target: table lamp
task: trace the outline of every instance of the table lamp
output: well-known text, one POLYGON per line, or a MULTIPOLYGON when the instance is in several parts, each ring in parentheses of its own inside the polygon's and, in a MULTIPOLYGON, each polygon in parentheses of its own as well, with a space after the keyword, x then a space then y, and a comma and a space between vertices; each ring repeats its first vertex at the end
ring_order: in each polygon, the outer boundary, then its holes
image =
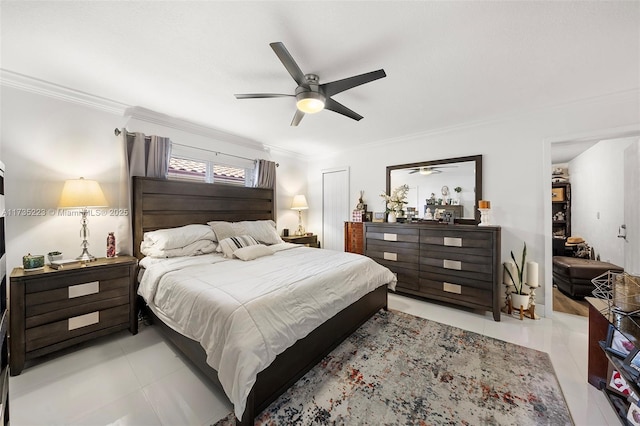
POLYGON ((82 216, 82 227, 80 233, 82 240, 82 254, 75 259, 83 261, 94 261, 96 258, 88 252, 88 241, 89 231, 87 225, 87 215, 90 207, 107 207, 107 202, 105 197, 98 182, 94 180, 89 180, 81 177, 77 179, 66 180, 62 192, 59 203, 59 208, 69 209, 74 208, 80 208, 82 216))
POLYGON ((294 234, 298 236, 305 235, 305 230, 302 224, 302 220, 301 211, 308 209, 307 201, 305 195, 295 195, 292 203, 291 210, 298 210, 298 217, 299 221, 298 228, 294 234))

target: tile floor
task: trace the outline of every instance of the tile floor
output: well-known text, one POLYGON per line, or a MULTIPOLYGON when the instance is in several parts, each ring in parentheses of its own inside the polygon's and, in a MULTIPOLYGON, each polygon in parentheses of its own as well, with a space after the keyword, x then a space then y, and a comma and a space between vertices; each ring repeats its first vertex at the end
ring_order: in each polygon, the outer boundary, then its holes
MULTIPOLYGON (((210 425, 230 412, 232 407, 222 392, 202 379, 164 340, 154 326, 142 327, 137 336, 124 332, 49 358, 24 370, 22 374, 10 379, 10 417, 12 426, 59 425, 171 425, 210 425)), ((620 424, 603 395, 587 383, 587 350, 588 328, 587 318, 555 312, 553 319, 529 320, 521 321, 503 314, 502 322, 494 322, 490 313, 471 312, 429 303, 390 294, 389 304, 391 308, 550 353, 555 370, 576 425, 616 425, 620 424)))

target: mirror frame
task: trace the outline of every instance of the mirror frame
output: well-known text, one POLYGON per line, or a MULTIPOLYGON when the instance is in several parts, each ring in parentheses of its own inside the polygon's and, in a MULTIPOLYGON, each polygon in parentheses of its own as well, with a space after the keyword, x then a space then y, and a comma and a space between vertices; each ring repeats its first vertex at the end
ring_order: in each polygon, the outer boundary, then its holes
POLYGON ((396 170, 410 168, 415 168, 438 165, 474 161, 475 163, 475 219, 455 219, 455 223, 477 225, 480 223, 480 213, 477 209, 479 202, 482 198, 482 155, 473 155, 475 156, 470 156, 436 160, 421 162, 398 165, 390 166, 386 166, 386 192, 389 196, 391 192, 391 171, 396 170))

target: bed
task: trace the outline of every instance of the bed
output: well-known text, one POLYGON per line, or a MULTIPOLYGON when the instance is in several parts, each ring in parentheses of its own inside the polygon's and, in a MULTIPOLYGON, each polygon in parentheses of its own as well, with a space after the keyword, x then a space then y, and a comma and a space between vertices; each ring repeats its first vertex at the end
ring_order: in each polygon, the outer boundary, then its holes
MULTIPOLYGON (((274 219, 274 195, 271 189, 248 188, 136 177, 133 181, 133 207, 134 251, 139 260, 143 258, 140 247, 145 232, 194 224, 205 224, 211 221, 261 221, 274 219)), ((273 401, 315 365, 327 354, 381 308, 387 309, 387 284, 394 284, 395 278, 384 275, 388 282, 372 284, 365 293, 306 334, 282 352, 276 355, 272 362, 258 373, 246 399, 241 402, 245 407, 240 416, 236 410, 239 424, 253 424, 253 419, 273 401)), ((210 357, 199 342, 176 331, 176 326, 151 309, 147 309, 148 314, 165 335, 200 371, 214 383, 224 389, 220 379, 226 372, 221 369, 220 374, 206 362, 210 357)), ((320 255, 319 249, 283 247, 281 252, 259 261, 276 262, 275 258, 280 257, 284 262, 299 263, 298 259, 312 258, 320 255)), ((359 255, 340 253, 354 262, 369 261, 359 255)), ((346 283, 351 283, 354 273, 345 279, 333 274, 330 279, 346 283)), ((207 263, 206 257, 202 257, 197 261, 207 263)), ((305 272, 301 269, 296 274, 305 272)))

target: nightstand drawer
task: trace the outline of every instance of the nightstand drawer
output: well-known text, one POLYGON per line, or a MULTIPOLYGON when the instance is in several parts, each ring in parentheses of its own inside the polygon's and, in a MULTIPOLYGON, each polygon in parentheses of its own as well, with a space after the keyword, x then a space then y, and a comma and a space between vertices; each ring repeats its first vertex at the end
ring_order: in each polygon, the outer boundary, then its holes
POLYGON ((60 311, 79 306, 105 300, 124 297, 127 304, 128 299, 130 282, 128 278, 116 278, 118 279, 94 281, 86 283, 72 285, 68 287, 34 293, 27 294, 25 298, 25 309, 27 318, 50 312, 60 311))
MULTIPOLYGON (((48 274, 32 278, 28 282, 25 286, 25 294, 47 291, 96 281, 96 273, 93 266, 83 268, 55 271, 48 274)), ((120 278, 129 279, 129 269, 126 264, 116 266, 108 267, 100 269, 100 281, 105 281, 120 278)))
POLYGON ((25 335, 26 339, 26 351, 28 352, 85 334, 110 327, 122 324, 128 324, 129 318, 129 305, 122 305, 112 308, 95 311, 32 328, 27 328, 25 335))

